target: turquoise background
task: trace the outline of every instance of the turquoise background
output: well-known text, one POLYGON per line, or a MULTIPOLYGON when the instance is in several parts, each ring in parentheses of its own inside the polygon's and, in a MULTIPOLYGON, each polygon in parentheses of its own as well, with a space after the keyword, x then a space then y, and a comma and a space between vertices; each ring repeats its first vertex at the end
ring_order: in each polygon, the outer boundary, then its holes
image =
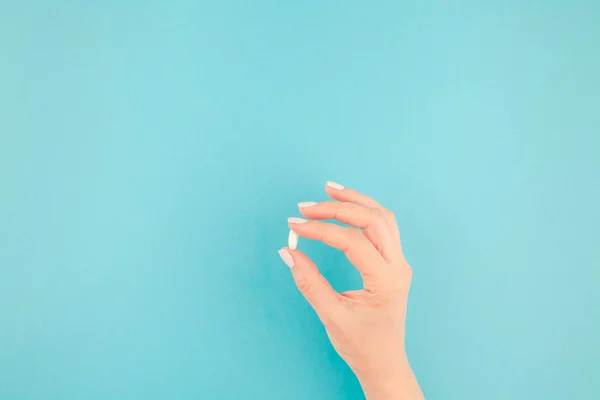
MULTIPOLYGON (((409 314, 408 352, 428 399, 599 399, 600 391, 600 1, 403 1, 259 1, 0 2, 0 399, 363 399, 357 380, 330 347, 320 323, 294 287, 290 274, 275 251, 287 241, 286 217, 296 215, 296 202, 324 200, 323 182, 331 179, 368 193, 397 213, 414 278, 409 314)), ((338 290, 358 287, 359 278, 342 256, 320 244, 300 242, 338 290)))

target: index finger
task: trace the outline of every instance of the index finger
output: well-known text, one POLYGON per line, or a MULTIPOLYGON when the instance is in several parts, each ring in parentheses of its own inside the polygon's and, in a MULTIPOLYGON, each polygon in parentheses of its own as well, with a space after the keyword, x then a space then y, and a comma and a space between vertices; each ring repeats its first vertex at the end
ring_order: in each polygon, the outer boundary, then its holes
POLYGON ((298 218, 288 218, 289 227, 299 235, 308 239, 320 241, 336 249, 343 251, 348 259, 362 275, 365 288, 371 285, 377 272, 382 270, 381 266, 385 264, 385 260, 368 239, 358 230, 318 221, 309 221, 298 218))

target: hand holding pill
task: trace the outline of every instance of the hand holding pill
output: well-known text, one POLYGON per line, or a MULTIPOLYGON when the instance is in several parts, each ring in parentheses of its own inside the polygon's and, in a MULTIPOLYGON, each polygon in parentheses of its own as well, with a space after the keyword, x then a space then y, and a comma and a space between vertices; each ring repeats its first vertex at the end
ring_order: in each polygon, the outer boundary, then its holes
POLYGON ((291 230, 288 240, 289 247, 279 251, 281 257, 291 270, 297 287, 314 309, 325 326, 328 335, 334 347, 358 377, 367 399, 423 399, 423 395, 408 363, 404 345, 407 302, 412 273, 402 251, 399 231, 394 215, 370 197, 332 182, 326 184, 326 192, 335 201, 299 203, 299 211, 305 218, 288 218, 288 224, 291 230), (298 236, 319 241, 344 252, 349 261, 355 266, 362 276, 364 289, 337 293, 320 273, 316 265, 303 253, 296 249, 298 236), (349 226, 339 226, 322 220, 334 219, 349 226))

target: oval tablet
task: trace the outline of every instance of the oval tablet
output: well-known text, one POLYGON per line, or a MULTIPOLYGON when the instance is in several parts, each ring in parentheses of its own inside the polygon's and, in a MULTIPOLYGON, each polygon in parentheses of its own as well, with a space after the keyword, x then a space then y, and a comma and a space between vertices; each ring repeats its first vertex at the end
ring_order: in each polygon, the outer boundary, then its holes
POLYGON ((288 246, 291 250, 295 250, 297 248, 298 240, 298 235, 293 231, 291 229, 288 238, 288 246))

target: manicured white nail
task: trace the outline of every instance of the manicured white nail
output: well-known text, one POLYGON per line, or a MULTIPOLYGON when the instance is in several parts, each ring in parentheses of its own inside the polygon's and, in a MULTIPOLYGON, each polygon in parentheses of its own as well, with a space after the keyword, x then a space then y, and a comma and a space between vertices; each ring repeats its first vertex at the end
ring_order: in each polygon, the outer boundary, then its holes
POLYGON ((300 202, 302 203, 298 203, 298 207, 301 208, 306 208, 314 206, 318 204, 317 202, 300 202))
POLYGON ((344 186, 335 182, 329 181, 327 182, 327 186, 333 189, 338 190, 343 190, 344 188, 344 186))
POLYGON ((306 219, 294 217, 290 217, 289 219, 288 217, 288 222, 292 224, 299 224, 306 223, 307 221, 306 219))
POLYGON ((292 256, 287 250, 283 249, 281 249, 280 251, 279 249, 279 254, 282 259, 285 263, 290 269, 294 267, 295 264, 292 256))

